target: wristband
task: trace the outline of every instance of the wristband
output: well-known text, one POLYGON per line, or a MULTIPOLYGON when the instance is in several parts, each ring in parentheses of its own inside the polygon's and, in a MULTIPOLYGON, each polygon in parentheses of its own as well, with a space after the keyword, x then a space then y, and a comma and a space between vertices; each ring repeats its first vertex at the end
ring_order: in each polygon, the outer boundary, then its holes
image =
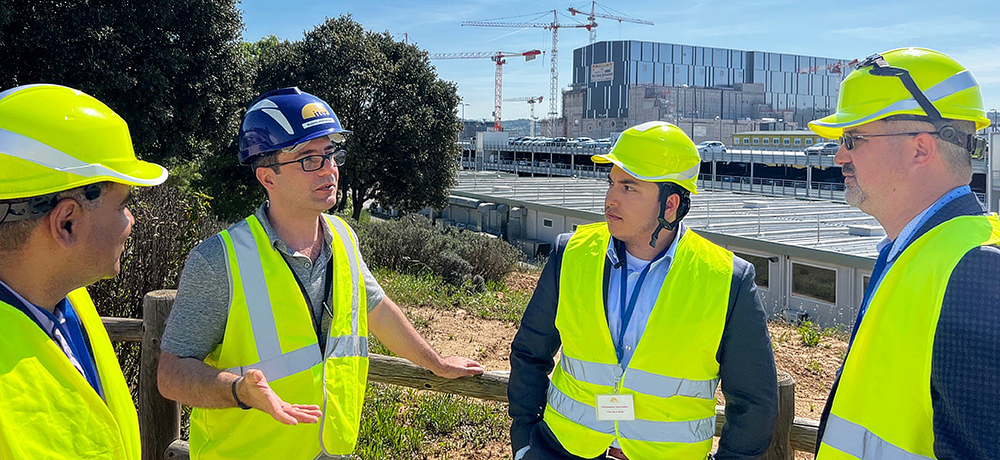
POLYGON ((237 384, 245 378, 241 375, 238 379, 234 380, 231 387, 232 395, 238 407, 244 410, 248 410, 252 407, 242 402, 237 395, 237 384))

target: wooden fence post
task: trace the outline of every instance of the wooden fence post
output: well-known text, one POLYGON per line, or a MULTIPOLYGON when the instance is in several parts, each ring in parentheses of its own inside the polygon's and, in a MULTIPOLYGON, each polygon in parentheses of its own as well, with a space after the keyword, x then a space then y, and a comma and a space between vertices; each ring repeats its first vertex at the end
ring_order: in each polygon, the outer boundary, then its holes
POLYGON ((138 411, 142 449, 142 460, 161 460, 168 445, 180 436, 180 404, 161 397, 157 383, 157 371, 161 337, 176 294, 175 290, 160 290, 147 293, 143 300, 143 332, 142 336, 138 411))
POLYGON ((790 433, 795 416, 794 399, 794 393, 795 383, 793 377, 785 371, 777 370, 778 384, 778 395, 779 411, 769 448, 762 458, 766 460, 793 460, 794 452, 790 444, 790 433))

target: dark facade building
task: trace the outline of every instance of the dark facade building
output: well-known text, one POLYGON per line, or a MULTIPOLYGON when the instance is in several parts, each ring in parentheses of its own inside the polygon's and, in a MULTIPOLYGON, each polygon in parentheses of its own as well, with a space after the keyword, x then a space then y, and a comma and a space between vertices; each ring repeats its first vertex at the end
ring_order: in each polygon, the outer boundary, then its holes
POLYGON ((686 119, 706 119, 737 120, 772 118, 793 121, 803 126, 810 120, 829 114, 835 109, 838 90, 844 74, 850 70, 847 60, 776 53, 637 41, 597 42, 573 51, 573 77, 571 88, 564 97, 564 122, 568 128, 590 119, 618 119, 617 125, 631 125, 652 119, 680 122, 686 119), (572 103, 566 97, 577 98, 572 103))

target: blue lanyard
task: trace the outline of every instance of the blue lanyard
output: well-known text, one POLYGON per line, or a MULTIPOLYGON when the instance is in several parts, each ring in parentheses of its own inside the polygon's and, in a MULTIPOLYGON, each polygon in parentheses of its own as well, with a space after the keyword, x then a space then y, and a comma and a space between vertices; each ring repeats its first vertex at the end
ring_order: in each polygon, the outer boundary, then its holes
POLYGON ((653 259, 646 266, 641 272, 628 302, 626 304, 627 279, 628 275, 627 260, 620 260, 627 257, 624 250, 618 251, 621 265, 620 283, 621 313, 621 323, 616 346, 616 354, 620 368, 622 366, 624 354, 624 340, 627 329, 630 322, 644 281, 654 263, 666 255, 670 247, 669 245, 653 259))

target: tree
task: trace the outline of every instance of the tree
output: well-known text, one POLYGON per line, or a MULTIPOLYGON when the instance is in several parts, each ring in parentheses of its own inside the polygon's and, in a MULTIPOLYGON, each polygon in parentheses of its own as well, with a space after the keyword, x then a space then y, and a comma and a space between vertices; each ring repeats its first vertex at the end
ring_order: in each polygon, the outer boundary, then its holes
POLYGON ((227 147, 236 131, 239 115, 249 96, 250 74, 241 45, 242 20, 234 0, 166 0, 155 2, 104 0, 4 0, 0 6, 0 54, 4 57, 0 70, 0 86, 4 89, 19 85, 42 82, 62 84, 82 90, 106 103, 127 121, 137 154, 147 159, 162 162, 171 168, 204 158, 227 147))
POLYGON ((347 140, 348 162, 341 170, 340 189, 345 192, 349 189, 355 219, 360 218, 361 204, 369 200, 407 212, 417 211, 427 206, 441 207, 446 206, 449 188, 454 184, 455 164, 459 154, 455 140, 462 127, 457 115, 458 98, 456 84, 439 80, 425 52, 413 45, 395 41, 388 32, 378 33, 368 32, 348 15, 327 20, 305 34, 301 41, 258 47, 261 51, 255 88, 259 93, 286 86, 296 86, 327 101, 347 129, 355 132, 347 140))

